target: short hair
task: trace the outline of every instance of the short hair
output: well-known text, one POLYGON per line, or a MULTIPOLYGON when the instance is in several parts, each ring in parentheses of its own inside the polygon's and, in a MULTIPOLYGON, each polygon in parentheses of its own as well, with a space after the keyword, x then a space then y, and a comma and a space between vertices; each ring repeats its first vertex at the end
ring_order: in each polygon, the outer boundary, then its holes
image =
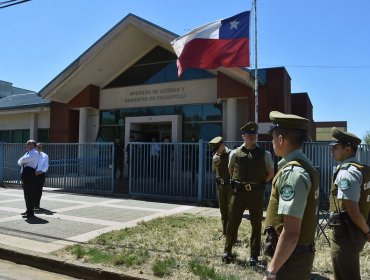
POLYGON ((30 144, 34 147, 36 147, 36 141, 34 140, 29 140, 25 143, 28 144, 30 144))
POLYGON ((36 147, 40 146, 42 148, 43 147, 43 143, 39 142, 37 144, 36 142, 36 147))
POLYGON ((340 144, 343 148, 350 147, 352 149, 353 153, 353 155, 356 155, 358 148, 358 146, 349 145, 349 144, 338 143, 339 146, 340 144))
POLYGON ((274 130, 277 135, 281 135, 289 141, 292 145, 297 146, 302 146, 303 143, 305 138, 305 130, 290 128, 276 127, 274 130))

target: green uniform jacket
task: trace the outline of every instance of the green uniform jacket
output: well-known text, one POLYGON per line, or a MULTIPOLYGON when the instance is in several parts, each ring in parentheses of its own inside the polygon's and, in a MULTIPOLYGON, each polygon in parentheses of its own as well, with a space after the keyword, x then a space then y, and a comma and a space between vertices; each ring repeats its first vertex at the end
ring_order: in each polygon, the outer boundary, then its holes
MULTIPOLYGON (((332 194, 330 198, 330 211, 333 212, 344 210, 343 200, 338 198, 337 206, 339 206, 339 209, 336 209, 335 203, 333 197, 337 197, 338 191, 338 187, 335 183, 338 173, 343 170, 347 171, 351 166, 355 167, 363 174, 363 178, 365 178, 363 171, 364 166, 358 163, 354 162, 347 162, 338 166, 333 176, 332 187, 332 191, 331 189, 332 194)), ((360 191, 359 208, 361 213, 364 217, 367 222, 369 217, 370 205, 370 182, 362 182, 360 191)), ((348 180, 352 179, 350 176, 348 180)), ((349 182, 350 185, 350 181, 349 182)))
MULTIPOLYGON (((283 176, 283 172, 288 170, 286 168, 294 168, 294 166, 299 166, 306 170, 310 176, 312 185, 308 194, 306 206, 304 210, 299 238, 297 245, 308 244, 312 243, 314 241, 316 228, 317 216, 318 189, 319 181, 319 175, 316 169, 310 164, 301 159, 297 159, 287 163, 285 166, 283 166, 275 176, 272 182, 272 190, 266 216, 265 225, 274 227, 278 235, 280 235, 282 231, 284 223, 284 216, 278 214, 279 204, 279 200, 283 186, 278 186, 277 182, 280 176, 283 176)), ((286 196, 290 194, 282 194, 286 196)))
POLYGON ((229 169, 228 168, 229 156, 231 152, 231 150, 226 147, 225 148, 224 154, 223 152, 222 155, 215 154, 213 157, 213 169, 215 170, 217 179, 230 179, 229 169))

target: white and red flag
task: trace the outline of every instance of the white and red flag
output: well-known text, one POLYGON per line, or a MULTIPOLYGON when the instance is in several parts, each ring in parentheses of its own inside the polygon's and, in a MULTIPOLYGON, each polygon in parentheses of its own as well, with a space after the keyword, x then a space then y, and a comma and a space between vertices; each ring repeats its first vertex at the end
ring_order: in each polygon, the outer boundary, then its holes
POLYGON ((177 63, 179 78, 186 68, 213 69, 221 66, 226 67, 245 67, 250 66, 249 55, 249 33, 250 11, 246 11, 229 18, 212 22, 197 28, 171 42, 178 58, 177 63))

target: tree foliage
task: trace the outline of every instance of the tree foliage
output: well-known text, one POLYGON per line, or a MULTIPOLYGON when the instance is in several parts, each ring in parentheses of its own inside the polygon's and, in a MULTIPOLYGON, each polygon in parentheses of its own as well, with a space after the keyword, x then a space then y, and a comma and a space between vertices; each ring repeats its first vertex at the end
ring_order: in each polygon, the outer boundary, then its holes
POLYGON ((370 131, 367 131, 365 134, 363 139, 366 144, 369 145, 370 145, 370 131))

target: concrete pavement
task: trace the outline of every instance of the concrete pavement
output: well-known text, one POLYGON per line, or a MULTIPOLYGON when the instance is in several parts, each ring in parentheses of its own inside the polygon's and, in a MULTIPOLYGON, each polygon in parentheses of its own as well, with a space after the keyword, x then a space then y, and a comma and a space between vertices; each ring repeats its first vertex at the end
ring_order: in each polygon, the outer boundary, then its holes
POLYGON ((35 212, 36 218, 26 220, 20 214, 26 209, 22 189, 8 189, 0 188, 0 258, 63 274, 82 279, 145 279, 138 275, 125 275, 114 269, 101 269, 74 261, 68 261, 57 258, 51 254, 67 245, 86 242, 103 233, 137 225, 141 221, 146 221, 156 218, 184 212, 212 216, 219 216, 219 209, 169 203, 152 202, 122 198, 117 198, 66 193, 49 190, 44 191, 41 202, 42 210, 35 212))

